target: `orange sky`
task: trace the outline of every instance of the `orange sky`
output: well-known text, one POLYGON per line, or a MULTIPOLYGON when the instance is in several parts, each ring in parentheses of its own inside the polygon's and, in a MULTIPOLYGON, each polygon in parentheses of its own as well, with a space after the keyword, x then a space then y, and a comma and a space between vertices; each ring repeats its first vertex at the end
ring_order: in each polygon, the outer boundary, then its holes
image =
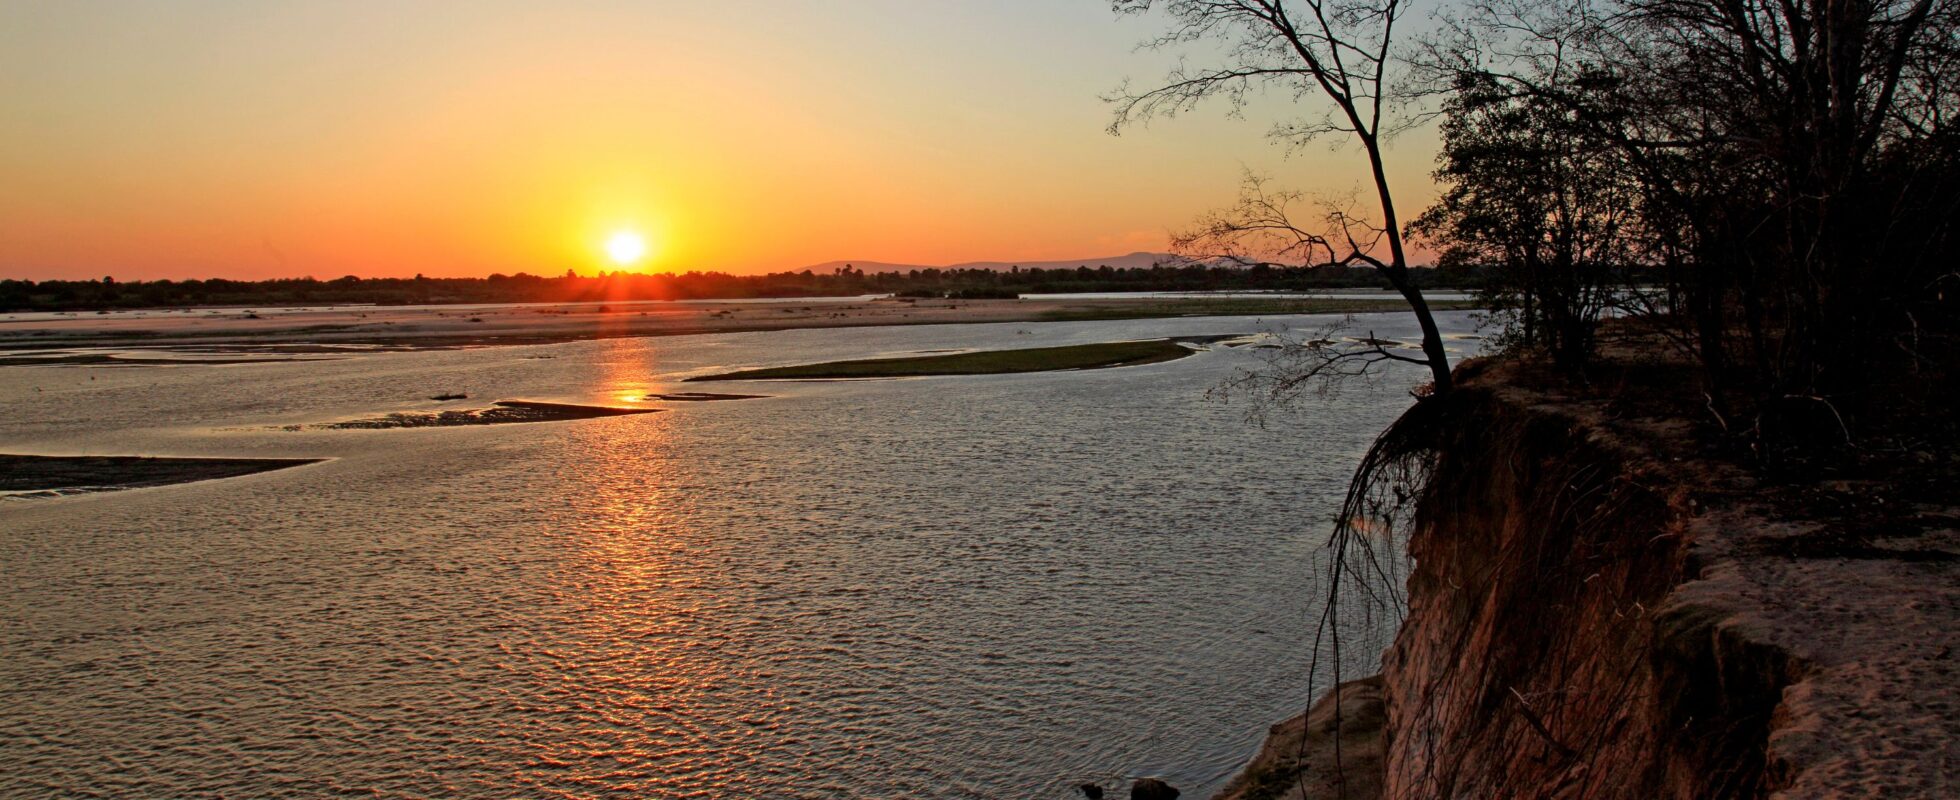
MULTIPOLYGON (((708 3, 292 2, 224 0, 178 3, 13 0, 0 36, 0 240, 0 277, 36 279, 448 275, 607 269, 602 243, 616 229, 643 231, 653 251, 641 269, 764 272, 843 258, 908 263, 1083 258, 1165 248, 1165 233, 1232 199, 1243 168, 1268 173, 1281 185, 1346 194, 1366 179, 1353 150, 1314 145, 1290 156, 1262 134, 1290 109, 1280 102, 1257 103, 1241 121, 1219 106, 1111 138, 1103 95, 1129 75, 1143 82, 1161 73, 1166 57, 1132 50, 1162 22, 1111 17, 1106 4, 1016 0, 963 4, 883 0, 798 5, 757 0, 708 3)), ((1398 141, 1393 166, 1405 216, 1429 203, 1433 136, 1418 133, 1398 141)))

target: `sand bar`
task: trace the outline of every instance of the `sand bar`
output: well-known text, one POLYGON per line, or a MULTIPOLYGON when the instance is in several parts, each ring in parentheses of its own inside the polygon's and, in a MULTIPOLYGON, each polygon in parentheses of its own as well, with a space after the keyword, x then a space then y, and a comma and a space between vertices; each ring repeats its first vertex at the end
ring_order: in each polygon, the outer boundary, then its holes
POLYGON ((553 422, 656 413, 661 409, 643 408, 625 408, 516 400, 497 402, 487 408, 391 413, 382 416, 307 425, 282 426, 286 430, 370 430, 553 422))
MULTIPOLYGON (((605 338, 818 328, 925 324, 1063 321, 1198 316, 1276 316, 1296 314, 1395 312, 1406 308, 1398 298, 1172 298, 1148 297, 1107 299, 943 300, 881 299, 801 303, 631 302, 603 304, 541 304, 451 309, 440 306, 345 306, 273 311, 234 309, 186 309, 181 313, 144 313, 0 315, 0 351, 53 351, 68 348, 155 348, 188 352, 332 353, 367 348, 421 348, 550 343, 605 338)), ((1431 304, 1438 308, 1457 307, 1447 301, 1431 304)))
POLYGON ((1000 374, 1105 368, 1155 363, 1185 357, 1195 352, 1174 340, 1160 339, 1048 347, 966 352, 905 357, 856 360, 755 369, 687 378, 691 381, 802 379, 808 380, 882 378, 1000 374))
POLYGON ((321 459, 192 458, 124 456, 47 456, 0 454, 0 491, 12 494, 43 494, 52 495, 137 488, 232 477, 316 463, 321 459))

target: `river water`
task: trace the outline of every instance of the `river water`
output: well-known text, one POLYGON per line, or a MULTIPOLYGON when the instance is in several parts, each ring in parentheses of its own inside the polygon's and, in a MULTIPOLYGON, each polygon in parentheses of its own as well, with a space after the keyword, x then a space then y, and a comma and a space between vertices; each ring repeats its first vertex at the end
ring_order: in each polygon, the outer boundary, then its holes
MULTIPOLYGON (((1350 470, 1374 434, 1405 408, 1420 373, 1405 369, 1303 411, 1248 425, 1243 407, 1206 400, 1206 389, 1260 360, 1258 351, 1217 347, 1174 362, 1087 372, 874 381, 710 384, 708 390, 768 394, 767 400, 657 404, 664 413, 557 423, 440 429, 283 431, 280 426, 431 407, 434 393, 632 405, 649 392, 701 389, 678 378, 725 369, 964 348, 1022 347, 1318 325, 1322 318, 1290 317, 887 327, 602 340, 552 345, 364 354, 336 361, 217 366, 0 368, 0 453, 327 457, 323 463, 240 478, 0 505, 0 796, 303 797, 1069 797, 1075 784, 1157 774, 1197 798, 1218 787, 1255 749, 1267 725, 1302 708, 1317 591, 1312 563, 1350 470)), ((1413 336, 1404 314, 1357 317, 1376 336, 1413 336)), ((1351 675, 1369 671, 1374 653, 1349 654, 1351 675)), ((1452 334, 1471 332, 1467 315, 1441 317, 1452 334)))

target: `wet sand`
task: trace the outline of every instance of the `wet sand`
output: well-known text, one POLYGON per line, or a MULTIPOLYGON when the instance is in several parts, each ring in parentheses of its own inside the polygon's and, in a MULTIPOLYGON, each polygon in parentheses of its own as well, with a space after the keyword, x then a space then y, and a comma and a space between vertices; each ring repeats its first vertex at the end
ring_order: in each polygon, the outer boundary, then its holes
POLYGON ((455 307, 340 306, 299 309, 194 309, 132 312, 0 315, 0 351, 52 351, 67 348, 156 348, 205 353, 268 352, 320 354, 379 347, 447 347, 548 343, 604 338, 840 327, 1187 316, 1381 312, 1405 309, 1400 301, 1376 298, 1236 300, 1141 298, 1050 300, 917 300, 881 298, 869 300, 824 300, 735 303, 705 301, 455 307))
POLYGON ((907 357, 856 360, 753 369, 689 378, 685 381, 776 380, 823 380, 1005 374, 1106 368, 1157 363, 1191 355, 1195 351, 1169 339, 1125 341, 1053 347, 992 350, 907 357))
POLYGON ((249 357, 158 358, 135 355, 90 352, 86 353, 59 353, 12 356, 0 356, 0 366, 96 366, 129 367, 136 366, 204 366, 337 360, 333 358, 294 358, 285 356, 249 357))
POLYGON ((315 463, 321 459, 178 458, 125 456, 44 456, 0 454, 0 492, 63 494, 148 487, 239 476, 315 463))
POLYGON ((714 393, 704 392, 679 392, 648 395, 640 399, 650 401, 695 402, 704 402, 755 399, 765 399, 768 395, 714 393))
POLYGON ((308 425, 283 426, 285 430, 367 430, 553 422, 655 413, 661 409, 641 408, 624 408, 530 401, 514 400, 497 402, 488 408, 392 413, 383 416, 308 425))

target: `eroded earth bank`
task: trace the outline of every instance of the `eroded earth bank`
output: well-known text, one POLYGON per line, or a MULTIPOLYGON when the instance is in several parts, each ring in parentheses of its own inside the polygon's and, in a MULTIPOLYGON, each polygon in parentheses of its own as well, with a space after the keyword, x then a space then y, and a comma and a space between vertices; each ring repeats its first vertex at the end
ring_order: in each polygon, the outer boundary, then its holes
POLYGON ((1329 696, 1311 714, 1276 725, 1267 745, 1222 797, 1469 798, 1952 797, 1960 754, 1960 724, 1953 703, 1960 624, 1960 536, 1951 482, 1956 456, 1926 451, 1882 454, 1872 467, 1799 479, 1768 478, 1701 443, 1691 398, 1668 396, 1682 378, 1662 366, 1618 366, 1584 396, 1554 389, 1528 365, 1484 361, 1460 368, 1461 386, 1443 410, 1438 461, 1410 533, 1409 613, 1376 678, 1343 686, 1339 726, 1329 696), (1335 738, 1344 742, 1343 770, 1330 763, 1335 738))

